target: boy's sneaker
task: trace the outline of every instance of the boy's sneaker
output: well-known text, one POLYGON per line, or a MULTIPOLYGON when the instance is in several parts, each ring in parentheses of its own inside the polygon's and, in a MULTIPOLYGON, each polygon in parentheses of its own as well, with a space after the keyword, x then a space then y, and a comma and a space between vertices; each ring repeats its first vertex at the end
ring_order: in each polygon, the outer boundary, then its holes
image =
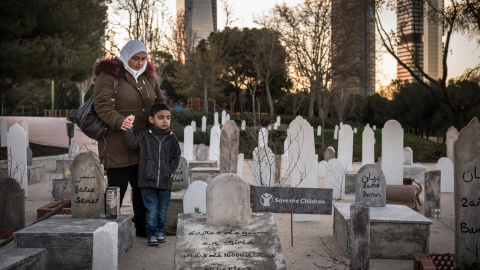
POLYGON ((157 231, 156 238, 159 243, 164 243, 166 241, 165 237, 164 232, 159 231, 158 233, 157 231))
POLYGON ((157 237, 156 235, 149 235, 148 238, 148 245, 151 246, 158 246, 158 242, 157 237))

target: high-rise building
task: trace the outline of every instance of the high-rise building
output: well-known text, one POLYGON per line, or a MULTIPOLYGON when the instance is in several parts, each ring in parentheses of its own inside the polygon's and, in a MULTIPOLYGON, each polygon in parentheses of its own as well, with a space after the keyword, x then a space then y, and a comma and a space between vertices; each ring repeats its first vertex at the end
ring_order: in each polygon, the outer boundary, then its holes
POLYGON ((333 0, 332 3, 332 68, 333 72, 332 79, 332 89, 354 94, 370 95, 375 93, 375 31, 374 12, 369 0, 360 0, 356 1, 346 0, 333 0))
MULTIPOLYGON (((410 67, 419 78, 424 79, 419 70, 421 69, 432 78, 436 79, 441 77, 442 69, 442 25, 437 20, 433 20, 429 15, 428 11, 432 10, 431 4, 440 10, 443 8, 443 0, 437 0, 429 1, 430 5, 421 0, 397 0, 397 34, 401 42, 397 47, 397 55, 401 61, 410 67), (427 14, 423 13, 426 9, 427 14)), ((397 64, 397 79, 401 81, 408 81, 410 82, 415 80, 409 71, 399 64, 397 64)))
POLYGON ((186 49, 191 49, 195 47, 201 39, 206 39, 213 32, 217 32, 217 0, 177 0, 176 4, 177 18, 177 32, 176 36, 177 42, 177 59, 184 61, 185 53, 186 49))

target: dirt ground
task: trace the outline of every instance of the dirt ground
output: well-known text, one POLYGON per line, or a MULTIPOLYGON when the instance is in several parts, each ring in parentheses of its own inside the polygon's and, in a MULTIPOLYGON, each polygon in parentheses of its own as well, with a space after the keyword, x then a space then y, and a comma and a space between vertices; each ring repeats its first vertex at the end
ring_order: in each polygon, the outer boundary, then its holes
MULTIPOLYGON (((320 221, 294 222, 292 231, 290 214, 275 214, 275 218, 283 252, 285 256, 287 269, 349 269, 349 261, 340 249, 333 236, 333 215, 320 216, 320 221), (293 232, 293 247, 292 244, 292 234, 293 232)), ((148 247, 146 239, 133 236, 133 246, 119 261, 119 269, 174 269, 175 236, 167 236, 167 242, 156 247, 148 247)), ((454 216, 453 193, 441 193, 441 219, 431 219, 433 223, 430 228, 429 253, 454 253, 454 233, 452 229, 454 222, 454 216)), ((25 199, 26 209, 26 224, 30 224, 36 220, 36 209, 52 201, 51 190, 51 183, 52 179, 61 177, 54 170, 55 157, 45 157, 43 158, 34 158, 34 164, 45 165, 46 169, 45 181, 29 186, 29 197, 25 199)), ((370 269, 378 270, 389 269, 396 270, 413 269, 413 260, 387 260, 371 259, 370 264, 370 269)), ((242 177, 248 182, 253 182, 251 167, 251 161, 245 160, 242 177)), ((122 209, 122 214, 132 214, 130 195, 127 193, 122 209)), ((354 202, 354 194, 347 194, 345 199, 333 202, 354 202)), ((435 168, 434 164, 424 164, 430 170, 435 168)), ((319 178, 319 187, 323 186, 323 179, 319 178)), ((360 169, 358 164, 354 165, 354 170, 360 169)), ((5 248, 13 248, 12 242, 5 248)))

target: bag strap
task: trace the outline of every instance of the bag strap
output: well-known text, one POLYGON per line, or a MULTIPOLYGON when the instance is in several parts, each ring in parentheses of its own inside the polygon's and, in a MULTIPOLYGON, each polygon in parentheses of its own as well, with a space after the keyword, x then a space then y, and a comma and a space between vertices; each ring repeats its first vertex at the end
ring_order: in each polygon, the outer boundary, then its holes
POLYGON ((114 78, 114 83, 113 90, 111 98, 111 103, 113 107, 114 105, 117 94, 118 90, 118 78, 114 78))

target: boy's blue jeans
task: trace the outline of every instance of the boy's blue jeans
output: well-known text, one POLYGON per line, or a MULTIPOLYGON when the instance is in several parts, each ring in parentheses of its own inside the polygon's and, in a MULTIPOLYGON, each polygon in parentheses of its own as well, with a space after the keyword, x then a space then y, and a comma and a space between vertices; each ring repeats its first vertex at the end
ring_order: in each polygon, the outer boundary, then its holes
POLYGON ((167 190, 150 188, 141 188, 142 197, 146 210, 146 235, 155 235, 159 231, 163 231, 165 228, 167 210, 171 197, 171 191, 167 190))

